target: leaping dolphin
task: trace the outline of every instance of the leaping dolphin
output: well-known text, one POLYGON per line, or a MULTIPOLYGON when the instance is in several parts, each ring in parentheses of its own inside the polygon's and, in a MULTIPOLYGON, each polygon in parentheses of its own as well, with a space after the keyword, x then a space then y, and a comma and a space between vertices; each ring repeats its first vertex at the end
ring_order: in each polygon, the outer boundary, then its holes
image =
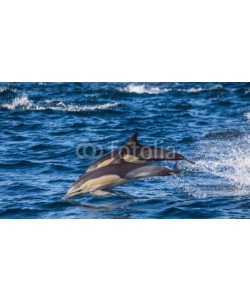
POLYGON ((138 138, 138 133, 134 133, 131 137, 122 147, 111 152, 103 156, 89 166, 86 172, 88 172, 93 170, 107 165, 111 163, 118 154, 122 152, 126 152, 123 155, 123 159, 128 162, 139 163, 150 161, 160 161, 167 160, 171 161, 180 160, 184 160, 193 164, 194 162, 186 158, 182 155, 175 152, 170 151, 150 146, 143 145, 138 143, 137 136, 138 138))
POLYGON ((96 169, 92 171, 86 173, 79 177, 79 178, 71 187, 66 194, 62 199, 65 200, 72 197, 88 193, 99 195, 104 195, 110 193, 104 190, 116 186, 124 184, 136 180, 157 176, 167 176, 180 173, 176 163, 173 170, 166 167, 151 165, 144 163, 138 164, 125 161, 125 160, 118 155, 110 164, 96 169))

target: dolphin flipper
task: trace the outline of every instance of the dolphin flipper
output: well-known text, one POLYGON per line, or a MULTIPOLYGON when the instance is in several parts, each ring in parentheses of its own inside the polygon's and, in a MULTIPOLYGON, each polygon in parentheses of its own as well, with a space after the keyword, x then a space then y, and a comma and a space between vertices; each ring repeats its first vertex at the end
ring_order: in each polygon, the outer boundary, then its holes
POLYGON ((110 194, 110 192, 109 191, 101 190, 96 190, 92 192, 89 193, 91 194, 101 196, 105 196, 110 194))

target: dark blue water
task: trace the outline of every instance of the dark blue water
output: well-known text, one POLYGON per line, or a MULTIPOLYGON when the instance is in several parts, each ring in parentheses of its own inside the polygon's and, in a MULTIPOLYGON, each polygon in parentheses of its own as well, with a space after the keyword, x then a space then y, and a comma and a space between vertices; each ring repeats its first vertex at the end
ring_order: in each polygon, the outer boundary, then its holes
MULTIPOLYGON (((250 108, 250 83, 244 83, 17 83, 0 83, 0 90, 0 218, 250 218, 250 142, 249 138, 250 108), (67 190, 95 159, 84 159, 76 150, 87 144, 96 145, 98 152, 108 153, 114 147, 122 145, 134 132, 139 132, 139 141, 144 144, 155 145, 168 149, 174 149, 196 162, 195 166, 184 162, 178 163, 183 172, 178 176, 140 180, 113 189, 113 194, 105 197, 101 196, 86 195, 73 198, 77 203, 70 203, 60 200, 67 190)), ((162 162, 157 164, 172 167, 172 163, 162 162)))

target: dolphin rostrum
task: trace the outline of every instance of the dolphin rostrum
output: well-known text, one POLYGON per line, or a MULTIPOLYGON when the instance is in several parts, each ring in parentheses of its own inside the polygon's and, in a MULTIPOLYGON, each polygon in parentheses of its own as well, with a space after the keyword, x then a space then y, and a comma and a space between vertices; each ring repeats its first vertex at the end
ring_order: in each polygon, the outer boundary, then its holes
POLYGON ((122 151, 124 160, 128 162, 139 163, 150 161, 160 161, 167 160, 171 161, 180 160, 184 160, 193 164, 194 162, 186 158, 182 155, 178 153, 163 149, 155 147, 143 145, 138 143, 137 139, 138 133, 134 133, 131 137, 122 147, 111 152, 103 156, 89 166, 86 172, 92 171, 93 170, 107 165, 111 163, 118 154, 122 151))
POLYGON ((104 195, 110 193, 104 190, 116 186, 124 184, 136 180, 157 176, 167 176, 180 173, 176 163, 173 169, 161 166, 149 165, 145 163, 138 164, 125 161, 125 160, 118 155, 110 164, 96 169, 92 171, 85 173, 81 176, 78 179, 71 187, 66 194, 62 199, 65 200, 74 196, 89 193, 99 195, 104 195))

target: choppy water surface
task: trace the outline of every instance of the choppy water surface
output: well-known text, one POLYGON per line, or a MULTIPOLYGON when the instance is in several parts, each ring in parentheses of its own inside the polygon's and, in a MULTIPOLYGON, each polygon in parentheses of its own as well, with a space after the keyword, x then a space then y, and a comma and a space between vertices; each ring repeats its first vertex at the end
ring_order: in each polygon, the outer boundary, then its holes
MULTIPOLYGON (((0 147, 1 151, 0 164, 0 218, 250 218, 250 212, 250 83, 0 83, 0 147), (110 151, 112 146, 119 146, 135 132, 139 132, 139 141, 144 144, 155 145, 168 149, 174 149, 197 163, 193 165, 183 162, 178 163, 183 172, 178 176, 140 180, 113 189, 113 194, 104 197, 89 195, 72 198, 76 202, 70 203, 60 200, 74 181, 82 174, 93 159, 83 159, 75 154, 78 145, 96 144, 104 154, 110 151)), ((173 163, 162 162, 157 164, 172 166, 173 163)))

